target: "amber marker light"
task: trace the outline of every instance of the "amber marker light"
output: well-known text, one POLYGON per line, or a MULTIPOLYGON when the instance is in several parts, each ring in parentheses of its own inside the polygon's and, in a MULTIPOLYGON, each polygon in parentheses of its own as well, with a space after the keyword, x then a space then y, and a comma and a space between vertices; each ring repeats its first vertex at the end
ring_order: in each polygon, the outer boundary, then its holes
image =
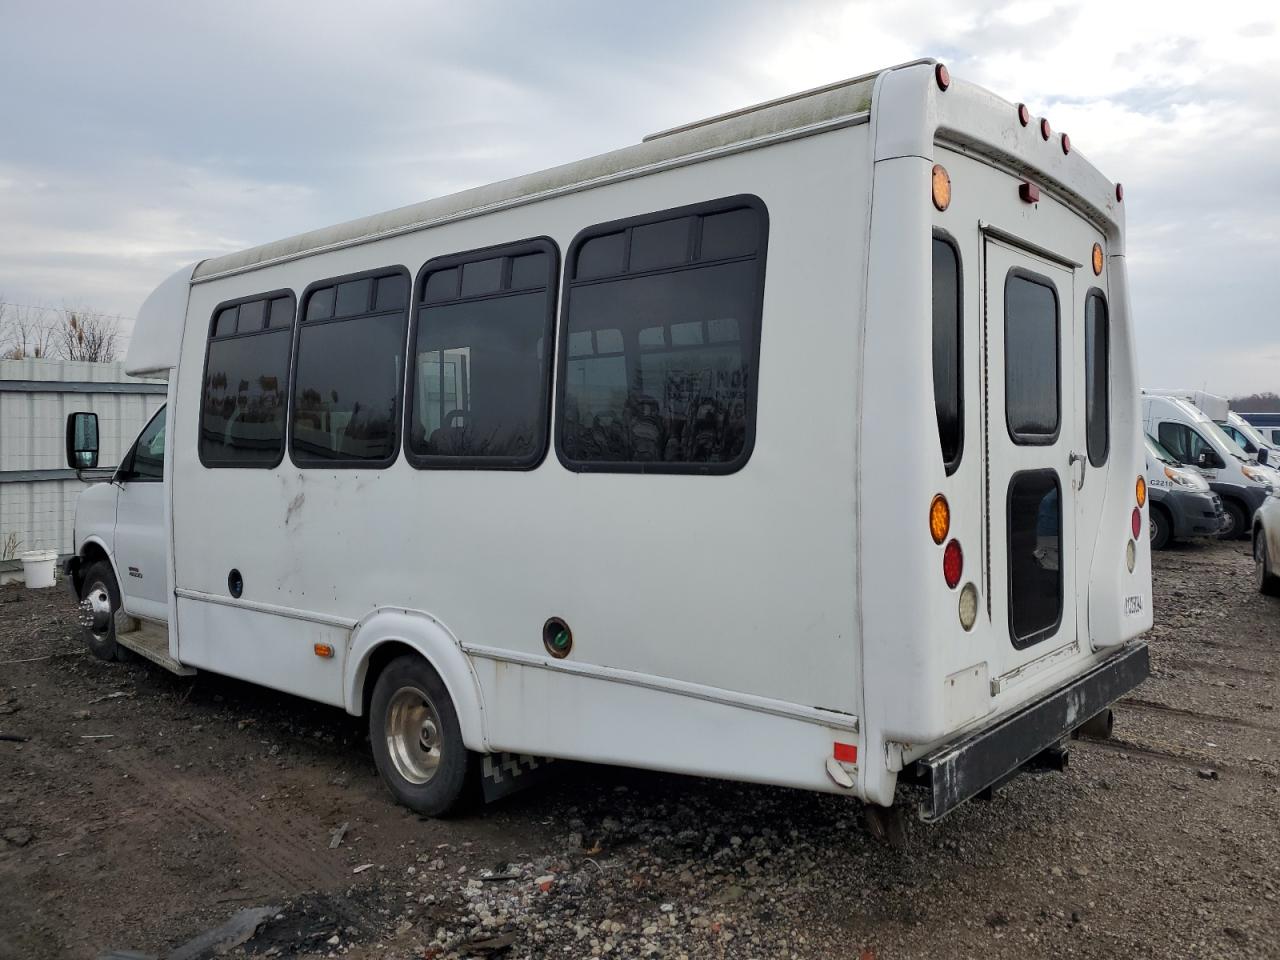
POLYGON ((929 513, 929 527, 932 538, 936 544, 942 544, 949 532, 950 520, 949 504, 943 494, 936 494, 931 503, 929 513))
POLYGON ((333 646, 328 644, 317 643, 313 645, 313 651, 316 656, 324 658, 332 658, 335 652, 333 646))
POLYGON ((945 168, 939 164, 935 164, 932 169, 932 196, 935 207, 940 211, 944 211, 948 208, 951 198, 951 183, 949 175, 945 168))
POLYGON ((1135 489, 1136 500, 1139 507, 1145 506, 1147 497, 1147 492, 1145 478, 1139 475, 1136 482, 1135 489))
POLYGON ((1103 269, 1104 263, 1103 251, 1099 243, 1094 243, 1092 250, 1092 267, 1095 275, 1100 275, 1103 269))

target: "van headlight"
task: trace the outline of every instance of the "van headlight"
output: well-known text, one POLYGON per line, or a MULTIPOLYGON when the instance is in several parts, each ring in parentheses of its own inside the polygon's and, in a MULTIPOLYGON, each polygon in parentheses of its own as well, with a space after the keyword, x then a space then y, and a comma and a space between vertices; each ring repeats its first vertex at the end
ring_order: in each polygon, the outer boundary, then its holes
POLYGON ((1197 487, 1196 483, 1187 473, 1169 468, 1165 466, 1164 473, 1167 479, 1179 485, 1189 487, 1197 487))
POLYGON ((1270 477, 1261 470, 1248 466, 1242 466, 1241 470, 1246 477, 1255 482, 1262 484, 1270 489, 1272 485, 1270 477))

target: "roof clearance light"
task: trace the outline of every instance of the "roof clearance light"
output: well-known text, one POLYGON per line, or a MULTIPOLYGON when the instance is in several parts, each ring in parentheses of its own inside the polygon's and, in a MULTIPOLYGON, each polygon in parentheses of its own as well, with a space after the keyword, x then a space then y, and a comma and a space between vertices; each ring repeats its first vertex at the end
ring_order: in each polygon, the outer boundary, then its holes
POLYGON ((1117 183, 1115 189, 1117 202, 1122 202, 1124 194, 1123 186, 1121 183, 1117 183))
POLYGON ((1021 126, 1025 127, 1029 125, 1031 118, 1029 108, 1023 103, 1019 103, 1017 106, 1017 114, 1021 126))
POLYGON ((1065 132, 1061 136, 1061 145, 1062 151, 1066 156, 1070 151, 1070 138, 1065 132))
POLYGON ((944 92, 948 89, 951 81, 949 72, 945 65, 938 63, 935 68, 935 76, 938 87, 944 92))
POLYGON ((1039 190, 1037 186, 1029 182, 1023 182, 1019 187, 1019 194, 1024 203, 1037 203, 1040 198, 1039 190))
POLYGON ((960 594, 958 608, 960 623, 965 631, 971 630, 976 620, 978 605, 978 593, 974 584, 970 582, 965 584, 960 594))
POLYGON ((1133 538, 1138 538, 1141 532, 1141 512, 1139 508, 1135 507, 1131 515, 1131 527, 1133 538))
POLYGON ((932 196, 935 207, 940 211, 944 211, 948 208, 951 198, 951 183, 949 175, 945 168, 939 164, 934 164, 932 171, 932 196))
POLYGON ((963 570, 963 553, 959 542, 953 539, 949 542, 944 550, 943 561, 943 568, 944 578, 948 587, 954 589, 959 583, 963 570))
POLYGON ((1136 482, 1135 489, 1136 500, 1139 507, 1145 506, 1147 495, 1146 482, 1144 477, 1139 475, 1136 482))
POLYGON ((1094 243, 1092 250, 1092 264, 1094 275, 1100 275, 1103 269, 1104 263, 1103 251, 1099 243, 1094 243))
POLYGON ((941 494, 936 494, 931 503, 929 513, 929 526, 931 535, 935 543, 941 545, 948 535, 950 519, 949 505, 945 497, 941 494))
POLYGON ((1040 123, 1040 129, 1042 137, 1046 142, 1050 139, 1052 131, 1049 122, 1046 118, 1041 118, 1040 123))

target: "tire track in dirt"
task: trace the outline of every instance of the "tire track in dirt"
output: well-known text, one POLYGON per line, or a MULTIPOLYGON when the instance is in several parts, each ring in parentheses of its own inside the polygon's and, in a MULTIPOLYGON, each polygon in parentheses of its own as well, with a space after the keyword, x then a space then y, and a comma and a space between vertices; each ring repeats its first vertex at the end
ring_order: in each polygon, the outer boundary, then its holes
POLYGON ((1245 719, 1204 712, 1193 709, 1177 707, 1146 699, 1125 697, 1118 702, 1123 705, 1153 712, 1249 729, 1269 734, 1280 735, 1280 727, 1268 725, 1245 719))

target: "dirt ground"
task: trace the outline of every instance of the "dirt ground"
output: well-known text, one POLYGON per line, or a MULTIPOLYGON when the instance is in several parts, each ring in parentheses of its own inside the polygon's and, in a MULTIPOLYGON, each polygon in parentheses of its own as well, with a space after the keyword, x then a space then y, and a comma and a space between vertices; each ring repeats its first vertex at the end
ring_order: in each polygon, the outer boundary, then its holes
POLYGON ((79 640, 68 593, 0 587, 0 738, 0 757, 0 958, 92 958, 109 948, 161 955, 249 907, 273 907, 270 920, 232 955, 377 958, 486 957, 1280 957, 1280 603, 1255 593, 1247 545, 1208 542, 1157 554, 1153 677, 1119 706, 1114 740, 1074 743, 1068 772, 1018 778, 988 803, 972 803, 933 828, 910 821, 906 850, 893 850, 871 838, 856 804, 840 797, 564 763, 548 782, 453 821, 428 822, 394 805, 376 777, 362 722, 334 710, 209 674, 179 679, 145 663, 109 664, 93 659, 79 640))

